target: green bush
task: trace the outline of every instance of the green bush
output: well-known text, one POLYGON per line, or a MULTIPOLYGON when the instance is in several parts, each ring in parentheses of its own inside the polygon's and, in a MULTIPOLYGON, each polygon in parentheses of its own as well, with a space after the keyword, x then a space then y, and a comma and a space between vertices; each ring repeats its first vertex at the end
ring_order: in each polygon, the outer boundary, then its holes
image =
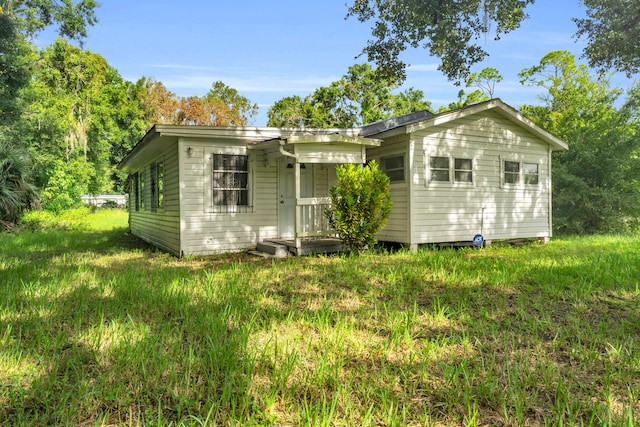
POLYGON ((44 210, 38 211, 30 211, 25 213, 21 218, 19 224, 20 231, 32 231, 36 232, 47 231, 54 231, 75 229, 79 229, 83 228, 83 222, 90 213, 90 209, 86 207, 72 209, 56 213, 44 210))
POLYGON ((331 188, 330 192, 332 203, 331 208, 326 210, 325 213, 331 225, 345 243, 350 251, 359 252, 377 242, 375 235, 384 227, 391 212, 392 202, 389 193, 390 178, 378 168, 378 164, 373 161, 364 167, 351 164, 340 165, 336 170, 337 174, 337 185, 331 188))

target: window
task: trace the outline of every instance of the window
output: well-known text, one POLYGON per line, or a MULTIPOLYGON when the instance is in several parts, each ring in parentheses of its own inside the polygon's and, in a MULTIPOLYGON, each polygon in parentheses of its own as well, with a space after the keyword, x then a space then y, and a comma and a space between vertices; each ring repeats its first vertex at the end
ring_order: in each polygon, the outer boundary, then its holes
POLYGON ((163 173, 163 162, 159 162, 151 164, 151 185, 152 207, 153 211, 157 208, 162 208, 164 203, 164 196, 163 173))
POLYGON ((457 183, 473 183, 473 160, 468 158, 455 158, 440 156, 433 156, 429 158, 430 163, 429 167, 430 171, 430 181, 434 182, 457 183), (453 176, 451 173, 451 163, 453 160, 453 176))
POLYGON ((503 184, 514 185, 522 184, 529 185, 539 185, 539 164, 537 163, 522 162, 516 161, 503 161, 503 184))
POLYGON ((213 186, 213 206, 249 206, 248 187, 248 156, 244 155, 220 154, 214 154, 212 167, 213 175, 212 180, 213 186))
POLYGON ((405 174, 404 155, 398 155, 391 157, 384 157, 380 159, 380 167, 383 172, 389 177, 391 182, 403 182, 405 179, 405 174))
POLYGON ((430 157, 430 177, 431 181, 442 182, 450 182, 449 161, 449 157, 430 157))
POLYGON ((139 205, 139 209, 144 211, 145 207, 145 179, 144 168, 143 171, 138 174, 138 187, 139 205))
POLYGON ((473 176, 472 159, 456 158, 454 160, 455 167, 454 170, 454 182, 458 182, 473 183, 473 176))
POLYGON ((523 163, 524 183, 531 185, 537 185, 539 182, 539 171, 537 163, 523 163))
POLYGON ((131 176, 130 190, 131 194, 130 200, 134 200, 135 210, 139 212, 140 205, 139 207, 139 202, 138 181, 139 177, 138 173, 136 173, 131 176))
POLYGON ((504 184, 518 184, 520 176, 520 163, 511 161, 504 161, 504 184))

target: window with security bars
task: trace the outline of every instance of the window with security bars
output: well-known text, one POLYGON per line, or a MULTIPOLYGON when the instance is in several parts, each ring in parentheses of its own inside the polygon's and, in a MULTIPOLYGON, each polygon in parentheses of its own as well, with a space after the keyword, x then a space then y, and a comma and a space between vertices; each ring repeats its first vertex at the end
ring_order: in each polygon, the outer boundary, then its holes
POLYGON ((244 155, 220 154, 214 154, 212 167, 213 199, 213 206, 249 206, 248 182, 249 168, 248 156, 244 155))

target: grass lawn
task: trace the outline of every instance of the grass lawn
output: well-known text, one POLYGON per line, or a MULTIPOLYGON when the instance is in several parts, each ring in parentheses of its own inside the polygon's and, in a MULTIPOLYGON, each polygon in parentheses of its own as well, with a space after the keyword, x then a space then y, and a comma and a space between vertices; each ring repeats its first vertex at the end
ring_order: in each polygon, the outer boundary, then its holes
POLYGON ((60 231, 0 235, 0 425, 313 425, 484 425, 499 426, 640 425, 640 238, 607 236, 555 240, 545 246, 406 252, 360 256, 307 257, 271 260, 239 254, 179 259, 149 248, 127 234, 125 212, 103 211, 81 218, 82 226, 60 231))

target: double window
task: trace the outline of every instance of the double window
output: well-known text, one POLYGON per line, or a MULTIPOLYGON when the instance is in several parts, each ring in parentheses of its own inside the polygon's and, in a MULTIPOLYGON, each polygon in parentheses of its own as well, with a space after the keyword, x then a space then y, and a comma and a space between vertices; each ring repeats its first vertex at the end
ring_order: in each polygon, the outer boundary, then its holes
POLYGON ((225 154, 213 154, 212 165, 212 202, 213 206, 222 206, 226 207, 245 206, 249 206, 249 161, 247 155, 225 154))
POLYGON ((502 166, 503 175, 502 178, 504 185, 517 185, 521 183, 528 185, 539 185, 539 164, 537 163, 524 162, 504 160, 502 166))
POLYGON ((473 167, 473 159, 469 158, 442 156, 429 156, 429 172, 428 176, 430 182, 456 183, 474 184, 473 167))

